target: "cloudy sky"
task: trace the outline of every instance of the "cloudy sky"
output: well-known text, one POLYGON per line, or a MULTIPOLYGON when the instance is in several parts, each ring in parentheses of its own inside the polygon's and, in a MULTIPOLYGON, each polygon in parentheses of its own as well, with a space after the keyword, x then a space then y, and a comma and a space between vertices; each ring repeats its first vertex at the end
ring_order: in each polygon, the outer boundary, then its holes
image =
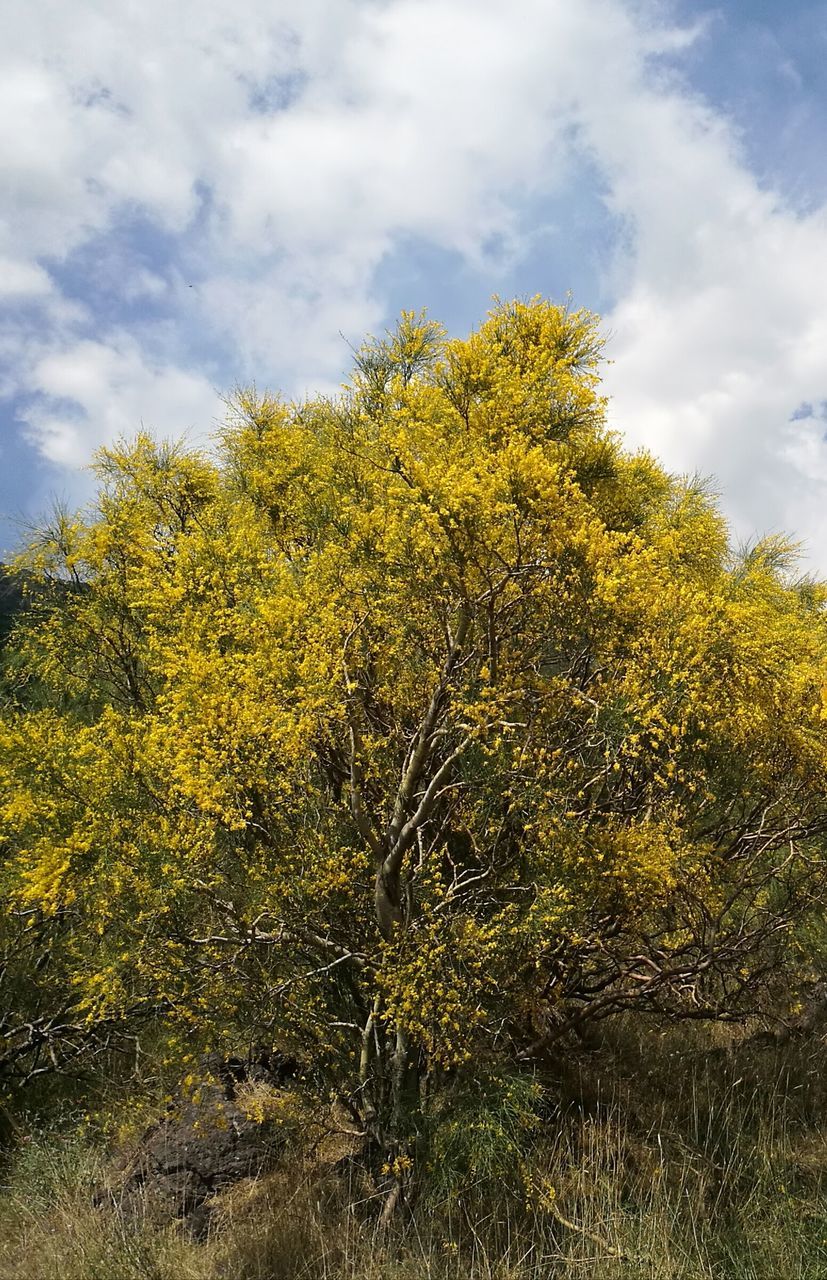
POLYGON ((827 0, 727 0, 717 8, 684 0, 223 0, 4 0, 0 62, 0 551, 15 542, 20 518, 36 516, 54 494, 78 503, 90 489, 83 467, 96 445, 139 428, 197 439, 222 416, 221 393, 250 380, 298 396, 337 385, 348 365, 348 343, 383 328, 401 308, 425 306, 458 334, 477 324, 492 297, 541 293, 600 311, 609 337, 611 419, 632 444, 649 446, 674 470, 713 474, 738 538, 785 529, 803 538, 811 564, 827 569, 827 0))

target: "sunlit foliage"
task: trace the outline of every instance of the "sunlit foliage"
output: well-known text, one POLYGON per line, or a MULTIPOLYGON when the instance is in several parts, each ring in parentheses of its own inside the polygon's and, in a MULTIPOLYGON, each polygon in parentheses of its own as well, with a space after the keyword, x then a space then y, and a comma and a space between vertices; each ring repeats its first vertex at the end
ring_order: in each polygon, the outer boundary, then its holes
MULTIPOLYGON (((627 453, 606 426, 598 381, 600 337, 594 317, 538 301, 500 305, 467 341, 450 340, 439 326, 413 313, 358 353, 351 382, 338 397, 295 404, 242 392, 211 455, 158 443, 146 436, 101 452, 96 506, 45 531, 23 557, 30 574, 64 586, 26 630, 17 659, 41 692, 35 705, 12 683, 0 732, 3 889, 13 918, 59 935, 73 1022, 161 1017, 170 1030, 231 1043, 266 1038, 298 1054, 391 1152, 444 1077, 494 1060, 529 1061, 589 1024, 628 1006, 692 1017, 737 1017, 756 1006, 776 982, 796 921, 821 901, 827 794, 824 591, 794 578, 788 548, 771 541, 734 556, 721 515, 701 484, 671 477, 648 455, 627 453)), ((387 1166, 399 1181, 409 1157, 397 1153, 387 1166)))

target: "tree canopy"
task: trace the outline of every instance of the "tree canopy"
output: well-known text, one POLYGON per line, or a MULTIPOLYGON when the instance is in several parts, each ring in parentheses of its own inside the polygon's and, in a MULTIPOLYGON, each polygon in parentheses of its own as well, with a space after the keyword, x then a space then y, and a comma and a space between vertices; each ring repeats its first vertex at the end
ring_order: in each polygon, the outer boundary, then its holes
POLYGON ((736 555, 717 505, 701 483, 671 476, 648 455, 628 452, 608 427, 598 379, 601 339, 595 317, 538 300, 499 305, 467 340, 454 340, 425 317, 405 313, 394 332, 361 348, 342 394, 298 404, 241 392, 213 450, 205 453, 140 437, 100 453, 98 501, 86 512, 54 521, 21 557, 27 573, 46 584, 18 629, 0 729, 2 887, 14 936, 47 957, 60 1002, 48 1016, 76 1029, 152 1024, 219 1043, 269 1038, 310 1064, 388 1151, 399 1146, 441 1082, 497 1062, 530 1063, 595 1022, 626 1008, 694 1018, 739 1018, 773 996, 823 898, 827 783, 825 590, 794 576, 789 548, 773 539, 736 555))

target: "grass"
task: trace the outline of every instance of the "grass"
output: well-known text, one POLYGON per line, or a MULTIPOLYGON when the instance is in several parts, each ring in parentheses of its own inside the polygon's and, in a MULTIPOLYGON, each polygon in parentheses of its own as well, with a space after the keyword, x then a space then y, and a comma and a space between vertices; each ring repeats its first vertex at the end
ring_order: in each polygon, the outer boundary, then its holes
POLYGON ((104 1175, 105 1157, 101 1144, 75 1126, 60 1133, 31 1133, 3 1175, 0 1197, 0 1280, 423 1280, 755 1280, 825 1280, 827 1268, 827 1053, 820 1042, 757 1051, 715 1034, 701 1040, 697 1033, 638 1034, 620 1031, 612 1048, 587 1064, 571 1064, 546 1081, 538 1120, 527 1142, 519 1177, 467 1179, 449 1193, 442 1183, 412 1218, 383 1235, 359 1206, 364 1189, 294 1151, 282 1169, 257 1181, 238 1184, 221 1197, 207 1240, 195 1241, 179 1227, 154 1223, 148 1214, 127 1220, 114 1209, 93 1207, 93 1191, 104 1175))

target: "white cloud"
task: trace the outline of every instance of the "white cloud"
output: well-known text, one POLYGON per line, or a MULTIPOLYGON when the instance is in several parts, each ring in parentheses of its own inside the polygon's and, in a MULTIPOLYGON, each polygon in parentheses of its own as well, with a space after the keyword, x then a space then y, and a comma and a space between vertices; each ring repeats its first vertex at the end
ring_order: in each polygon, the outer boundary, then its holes
POLYGON ((29 377, 29 390, 35 395, 26 416, 28 430, 50 461, 78 469, 88 462, 90 449, 119 437, 132 436, 140 423, 161 437, 175 437, 186 433, 195 442, 211 430, 223 411, 220 397, 204 378, 168 365, 151 363, 128 335, 113 336, 107 344, 86 340, 40 357, 34 364, 29 377))
POLYGON ((611 113, 593 101, 586 116, 589 135, 609 176, 613 209, 634 224, 634 244, 619 300, 607 321, 613 332, 609 379, 614 418, 630 440, 645 444, 676 469, 714 473, 723 489, 727 507, 741 536, 782 528, 802 533, 811 557, 827 566, 827 520, 821 488, 827 467, 823 430, 813 419, 789 420, 800 402, 823 399, 827 390, 827 299, 819 283, 827 277, 827 211, 799 216, 775 193, 764 191, 742 163, 735 140, 721 121, 684 94, 643 91, 611 113))
POLYGON ((44 298, 52 292, 52 282, 47 272, 35 263, 4 258, 0 258, 0 301, 39 298, 44 298))
POLYGON ((624 235, 617 247, 609 383, 617 422, 676 468, 718 472, 739 531, 784 525, 799 529, 827 565, 827 528, 818 487, 827 471, 818 420, 788 421, 796 405, 825 398, 827 221, 823 210, 802 216, 756 183, 730 126, 663 68, 703 33, 703 21, 677 31, 658 0, 513 0, 235 0, 123 3, 9 0, 0 66, 0 160, 11 196, 0 222, 0 292, 46 304, 40 333, 5 345, 11 368, 4 388, 28 397, 27 428, 50 459, 76 465, 100 441, 145 422, 167 432, 210 420, 217 407, 210 380, 182 353, 193 334, 223 344, 232 374, 306 390, 335 378, 344 361, 340 330, 351 338, 380 323, 385 308, 376 271, 401 238, 420 238, 484 268, 487 244, 497 237, 516 255, 529 244, 522 211, 566 189, 575 152, 588 154, 624 235), (157 333, 97 325, 63 305, 46 270, 135 211, 178 243, 178 258, 165 275, 147 267, 123 272, 120 298, 161 300, 170 310, 168 350, 157 333))

